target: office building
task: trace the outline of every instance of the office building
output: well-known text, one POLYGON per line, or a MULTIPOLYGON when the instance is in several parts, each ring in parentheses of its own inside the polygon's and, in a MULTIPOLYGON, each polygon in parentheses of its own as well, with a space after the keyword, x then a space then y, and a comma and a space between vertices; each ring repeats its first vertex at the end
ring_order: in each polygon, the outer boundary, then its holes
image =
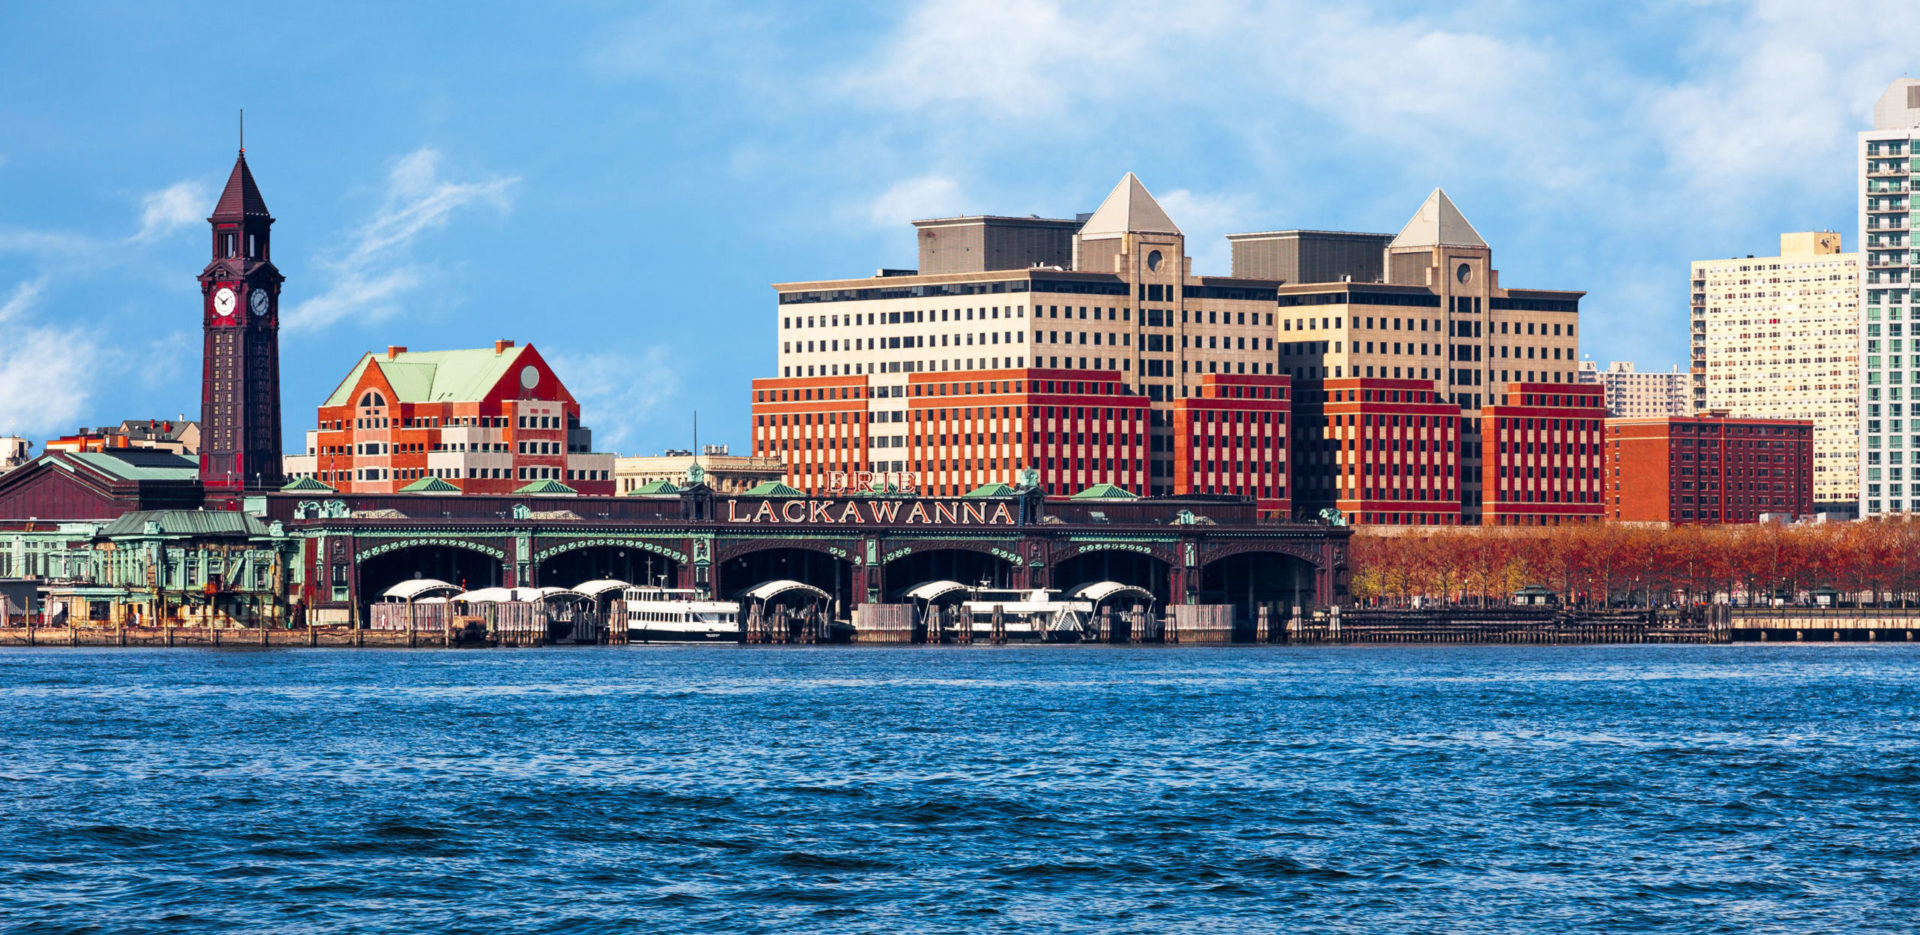
POLYGON ((1256 233, 1228 234, 1232 255, 1232 275, 1239 278, 1270 280, 1282 283, 1381 282, 1384 276, 1384 257, 1394 235, 1386 234, 1308 230, 1287 230, 1256 233))
MULTIPOLYGON (((1810 419, 1815 427, 1815 502, 1852 511, 1859 488, 1859 255, 1842 252, 1841 235, 1830 231, 1782 233, 1779 255, 1696 261, 1691 266, 1691 332, 1692 414, 1723 410, 1741 419, 1810 419)), ((1621 416, 1658 414, 1617 412, 1621 416)))
POLYGON ((504 494, 519 491, 561 493, 614 494, 614 455, 591 452, 591 432, 580 424, 580 407, 534 347, 503 340, 488 348, 425 352, 390 346, 384 354, 366 353, 319 408, 317 429, 307 432, 307 453, 285 459, 289 477, 314 479, 343 493, 427 492, 504 494))
POLYGON ((1676 367, 1667 372, 1637 370, 1633 362, 1613 361, 1602 371, 1594 361, 1584 360, 1579 365, 1578 378, 1580 383, 1600 386, 1603 390, 1607 414, 1611 417, 1651 417, 1688 415, 1693 411, 1693 375, 1676 367))
POLYGON ((1296 509, 1302 516, 1316 516, 1325 510, 1337 510, 1346 520, 1361 524, 1402 525, 1458 525, 1462 519, 1461 409, 1440 396, 1431 380, 1364 378, 1334 378, 1313 382, 1300 389, 1294 402, 1293 447, 1296 509))
MULTIPOLYGON (((1011 470, 1048 455, 1030 439, 1033 434, 1081 433, 1080 427, 1036 428, 1013 401, 980 404, 1010 424, 957 431, 962 439, 992 433, 1005 448, 986 453, 964 449, 928 450, 909 434, 910 384, 952 385, 966 396, 1004 396, 994 384, 1053 385, 1049 400, 1080 397, 1075 403, 1031 401, 1030 406, 1125 412, 1145 404, 1147 451, 1137 472, 1120 452, 1071 458, 1058 476, 1122 486, 1136 493, 1176 494, 1174 402, 1199 395, 1206 376, 1276 376, 1274 281, 1193 275, 1181 231, 1131 172, 1071 236, 1069 264, 1060 266, 1055 228, 1018 229, 995 218, 916 223, 924 252, 929 238, 1001 238, 998 248, 958 256, 994 256, 995 269, 941 258, 936 272, 886 270, 872 278, 778 284, 780 377, 755 381, 755 455, 790 454, 789 483, 811 490, 838 470, 903 472, 913 464, 941 464, 937 490, 1013 480, 1011 470), (827 447, 786 449, 795 419, 832 433, 813 442, 827 447), (1089 389, 1120 394, 1112 403, 1087 399, 1089 389)), ((1285 488, 1284 477, 1249 483, 1243 493, 1285 488)))
POLYGON ((1911 240, 1913 155, 1920 138, 1920 80, 1902 78, 1893 82, 1874 106, 1874 128, 1859 134, 1857 159, 1860 209, 1859 262, 1860 393, 1858 430, 1861 516, 1913 511, 1920 506, 1916 457, 1920 450, 1920 425, 1914 425, 1915 388, 1920 385, 1920 355, 1902 345, 1913 339, 1915 253, 1911 240))
POLYGON ((1384 256, 1384 283, 1285 284, 1278 287, 1280 367, 1304 393, 1304 381, 1356 379, 1424 380, 1462 413, 1462 511, 1465 522, 1481 521, 1480 409, 1500 402, 1500 388, 1512 383, 1574 384, 1577 379, 1577 333, 1580 292, 1504 288, 1493 265, 1491 248, 1442 190, 1436 189, 1389 244, 1384 256))
POLYGON ((1745 419, 1719 411, 1684 417, 1609 419, 1606 426, 1606 517, 1618 521, 1709 524, 1757 522, 1765 513, 1804 515, 1812 512, 1818 426, 1810 420, 1745 419))
POLYGON ((1497 394, 1501 401, 1482 410, 1482 457, 1483 525, 1553 525, 1597 519, 1603 514, 1603 432, 1606 414, 1602 387, 1592 385, 1514 382, 1497 394))

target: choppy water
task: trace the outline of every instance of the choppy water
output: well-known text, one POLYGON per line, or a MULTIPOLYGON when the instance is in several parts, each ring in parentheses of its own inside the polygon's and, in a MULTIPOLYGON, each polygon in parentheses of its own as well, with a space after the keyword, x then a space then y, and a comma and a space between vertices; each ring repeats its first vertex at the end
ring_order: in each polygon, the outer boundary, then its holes
POLYGON ((607 649, 461 652, 36 650, 0 652, 0 928, 13 932, 1249 932, 1915 932, 1920 916, 1920 646, 1142 650, 1100 649, 607 649))

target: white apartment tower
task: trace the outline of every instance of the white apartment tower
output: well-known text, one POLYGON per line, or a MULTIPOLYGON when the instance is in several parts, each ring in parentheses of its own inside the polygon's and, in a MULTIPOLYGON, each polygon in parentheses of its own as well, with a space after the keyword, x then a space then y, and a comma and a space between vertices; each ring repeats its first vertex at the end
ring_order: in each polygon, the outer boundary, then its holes
POLYGON ((1608 416, 1616 418, 1650 418, 1691 415, 1693 410, 1692 395, 1692 375, 1675 368, 1666 372, 1637 370, 1633 363, 1624 361, 1612 362, 1602 371, 1593 360, 1580 361, 1578 375, 1579 383, 1603 386, 1608 416))
POLYGON ((1698 412, 1724 410, 1739 418, 1810 419, 1814 424, 1814 503, 1824 508, 1852 510, 1859 492, 1859 254, 1843 253, 1841 235, 1830 230, 1781 234, 1779 255, 1696 261, 1691 264, 1693 408, 1698 412))
POLYGON ((1920 80, 1902 78, 1893 82, 1875 105, 1873 129, 1859 133, 1857 163, 1860 173, 1860 407, 1858 432, 1862 516, 1915 511, 1920 505, 1920 412, 1920 347, 1902 346, 1917 339, 1913 283, 1916 259, 1910 239, 1913 214, 1910 199, 1914 150, 1920 143, 1920 80))

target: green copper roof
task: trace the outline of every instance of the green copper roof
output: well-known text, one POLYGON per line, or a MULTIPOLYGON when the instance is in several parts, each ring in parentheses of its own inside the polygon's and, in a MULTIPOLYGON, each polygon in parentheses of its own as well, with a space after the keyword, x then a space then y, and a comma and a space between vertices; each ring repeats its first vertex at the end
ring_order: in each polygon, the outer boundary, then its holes
POLYGON ((438 477, 428 476, 419 479, 401 488, 399 492, 412 493, 450 493, 457 494, 461 492, 460 488, 438 477))
POLYGON ((631 491, 627 492, 626 496, 676 495, 681 492, 681 488, 664 479, 659 479, 641 486, 631 491))
POLYGON ((475 401, 481 399, 511 371, 528 347, 516 346, 497 353, 493 347, 429 352, 402 352, 389 359, 386 355, 365 354, 323 404, 328 407, 352 403, 351 392, 369 366, 378 366, 399 399, 389 401, 409 403, 475 401))
POLYGON ((805 496, 805 492, 778 481, 765 481, 744 492, 746 496, 780 497, 792 497, 805 496))
POLYGON ((1102 483, 1092 486, 1072 495, 1070 499, 1077 500, 1126 500, 1137 499, 1137 495, 1115 485, 1102 483))
POLYGON ((527 484, 513 492, 517 495, 577 495, 578 491, 564 484, 552 479, 541 479, 527 484))
POLYGON ((281 487, 280 492, 316 492, 337 493, 336 489, 324 483, 308 477, 302 477, 294 480, 281 487))
POLYGON ((107 537, 153 535, 176 537, 189 536, 266 536, 268 528, 257 518, 242 511, 160 510, 156 511, 135 511, 124 514, 102 529, 100 535, 107 537), (147 525, 150 521, 157 526, 157 531, 149 531, 147 525))
POLYGON ((976 488, 963 496, 971 498, 998 497, 1008 497, 1017 496, 1018 492, 1010 486, 1003 483, 990 483, 976 488))
POLYGON ((65 455, 74 461, 122 480, 133 481, 190 481, 198 478, 198 466, 192 461, 171 453, 139 449, 124 449, 114 452, 72 452, 65 455))

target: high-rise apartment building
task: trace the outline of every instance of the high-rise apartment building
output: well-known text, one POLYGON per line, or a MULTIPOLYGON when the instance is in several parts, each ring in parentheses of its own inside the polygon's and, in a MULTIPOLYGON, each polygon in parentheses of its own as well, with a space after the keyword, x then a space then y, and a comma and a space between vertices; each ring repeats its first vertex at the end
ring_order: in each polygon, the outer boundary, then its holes
POLYGON ((1442 190, 1435 190, 1387 247, 1384 260, 1385 282, 1292 283, 1278 287, 1280 366, 1304 392, 1303 381, 1353 378, 1425 381, 1462 412, 1462 513, 1466 522, 1480 522, 1480 409, 1501 402, 1504 387, 1513 383, 1576 383, 1579 292, 1503 288, 1492 264, 1491 248, 1442 190))
POLYGON ((1859 419, 1858 424, 1860 513, 1864 516, 1920 510, 1920 460, 1920 425, 1915 422, 1916 389, 1920 386, 1920 348, 1906 348, 1904 343, 1914 340, 1914 272, 1920 263, 1910 239, 1914 215, 1911 200, 1914 149, 1920 144, 1920 80, 1902 78, 1894 81, 1874 106, 1874 128, 1858 134, 1860 226, 1859 277, 1859 419))
POLYGON ((1693 375, 1676 367, 1667 372, 1637 370, 1633 363, 1622 361, 1610 362, 1604 371, 1592 360, 1582 360, 1578 373, 1579 383, 1602 386, 1607 414, 1611 417, 1654 417, 1687 415, 1693 411, 1693 375))
MULTIPOLYGON (((1830 231, 1782 233, 1779 255, 1696 261, 1691 265, 1691 362, 1693 414, 1722 410, 1742 419, 1809 419, 1815 425, 1815 501, 1828 506, 1851 510, 1859 489, 1859 254, 1842 253, 1841 235, 1830 231)), ((1617 416, 1660 414, 1618 412, 1617 416)))

